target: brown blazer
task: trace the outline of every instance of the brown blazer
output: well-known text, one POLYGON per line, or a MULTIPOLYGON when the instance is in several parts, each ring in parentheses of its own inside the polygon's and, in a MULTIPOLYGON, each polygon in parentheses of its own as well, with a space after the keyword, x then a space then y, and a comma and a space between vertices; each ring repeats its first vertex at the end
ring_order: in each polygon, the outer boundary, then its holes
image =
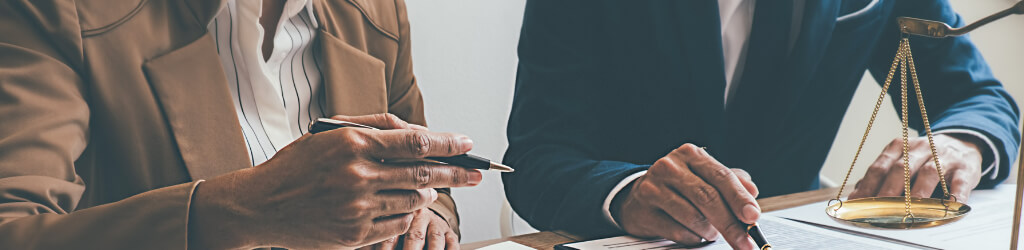
MULTIPOLYGON (((214 43, 206 27, 224 5, 224 0, 128 0, 114 1, 0 0, 0 249, 184 249, 187 245, 187 212, 196 181, 251 166, 225 77, 214 43)), ((360 115, 389 112, 413 123, 424 124, 422 101, 412 70, 408 22, 403 0, 315 0, 314 11, 320 26, 316 49, 322 68, 329 114, 360 115)), ((458 223, 453 200, 446 192, 431 207, 457 229, 458 223)))

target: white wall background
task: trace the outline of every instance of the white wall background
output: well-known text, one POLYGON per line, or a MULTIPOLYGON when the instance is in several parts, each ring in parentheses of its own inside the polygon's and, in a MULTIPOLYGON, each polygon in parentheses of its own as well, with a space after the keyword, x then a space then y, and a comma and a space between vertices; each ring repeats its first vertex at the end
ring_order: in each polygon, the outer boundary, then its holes
MULTIPOLYGON (((475 142, 473 153, 500 162, 507 145, 505 129, 511 105, 517 61, 516 53, 525 0, 407 0, 409 18, 411 23, 414 69, 425 100, 427 120, 431 130, 459 132, 470 136, 475 142)), ((457 203, 461 221, 462 242, 465 243, 500 237, 499 212, 505 199, 500 174, 485 170, 483 182, 478 187, 454 189, 453 194, 457 203)))
MULTIPOLYGON (((525 0, 450 0, 446 1, 406 0, 412 26, 414 67, 425 98, 428 122, 433 131, 456 131, 471 136, 476 143, 474 153, 499 161, 506 147, 505 128, 510 109, 517 61, 516 50, 525 0)), ((1024 16, 1014 16, 991 24, 971 33, 974 41, 1011 94, 1019 100, 1024 100, 1024 41, 1024 16)), ((501 237, 499 212, 504 201, 503 189, 499 174, 486 172, 481 186, 453 190, 462 220, 463 243, 501 237)), ((870 76, 865 76, 841 126, 832 150, 826 161, 822 174, 832 180, 841 181, 865 126, 880 88, 870 76)), ((900 135, 898 117, 887 101, 883 107, 871 136, 866 145, 857 168, 852 174, 851 181, 859 179, 867 165, 878 155, 885 144, 900 135)), ((973 21, 1007 7, 1016 1, 1009 0, 951 0, 965 20, 973 21)), ((526 232, 521 225, 516 232, 526 232)))

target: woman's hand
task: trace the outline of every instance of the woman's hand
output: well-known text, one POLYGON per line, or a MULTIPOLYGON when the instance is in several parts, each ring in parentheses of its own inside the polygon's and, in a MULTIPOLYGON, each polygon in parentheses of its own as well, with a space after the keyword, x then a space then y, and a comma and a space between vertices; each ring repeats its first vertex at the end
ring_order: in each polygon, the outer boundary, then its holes
POLYGON ((418 210, 412 222, 409 230, 404 234, 373 245, 360 248, 370 250, 381 250, 404 249, 408 250, 417 249, 440 250, 451 249, 460 250, 459 242, 459 238, 443 217, 426 208, 418 210))

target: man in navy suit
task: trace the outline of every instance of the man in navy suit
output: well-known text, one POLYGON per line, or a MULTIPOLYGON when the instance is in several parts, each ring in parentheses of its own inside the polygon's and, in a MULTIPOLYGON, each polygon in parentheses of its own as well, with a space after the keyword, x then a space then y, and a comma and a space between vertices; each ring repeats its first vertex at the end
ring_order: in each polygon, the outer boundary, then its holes
MULTIPOLYGON (((901 36, 895 18, 906 16, 942 21, 958 27, 965 23, 945 1, 844 0, 840 1, 760 1, 740 0, 660 1, 528 0, 519 46, 519 65, 514 103, 508 127, 509 144, 504 160, 518 171, 503 176, 507 197, 517 212, 533 226, 542 230, 566 230, 590 235, 624 233, 640 236, 662 237, 688 245, 722 238, 736 248, 752 248, 742 225, 756 221, 761 211, 754 198, 818 189, 818 175, 846 110, 865 69, 880 81, 886 78, 901 36)), ((1021 137, 1016 129, 1019 110, 967 37, 936 39, 913 37, 911 43, 941 162, 952 194, 963 202, 974 188, 991 188, 1006 178, 1021 137)), ((902 140, 898 138, 883 151, 857 185, 850 197, 903 195, 902 140)), ((939 181, 926 139, 916 138, 909 141, 913 196, 932 196, 939 181)), ((921 119, 911 119, 911 127, 923 132, 921 119)), ((897 84, 888 93, 898 97, 900 92, 897 84)), ((921 116, 911 107, 910 118, 921 116)))

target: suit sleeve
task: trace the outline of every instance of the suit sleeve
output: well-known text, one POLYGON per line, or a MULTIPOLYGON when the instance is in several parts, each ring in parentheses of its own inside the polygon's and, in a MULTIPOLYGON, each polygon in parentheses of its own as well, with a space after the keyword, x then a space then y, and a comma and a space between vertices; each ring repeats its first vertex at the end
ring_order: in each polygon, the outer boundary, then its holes
MULTIPOLYGON (((1014 100, 995 77, 979 51, 967 36, 953 37, 938 39, 913 36, 910 40, 912 54, 933 130, 966 130, 978 132, 994 144, 995 152, 985 161, 992 162, 991 158, 1001 159, 995 169, 982 178, 978 188, 991 188, 1008 177, 1010 166, 1016 157, 1020 138, 1018 127, 1019 110, 1014 100)), ((896 17, 903 16, 935 20, 959 27, 965 25, 964 20, 953 10, 948 1, 917 0, 913 1, 898 1, 885 26, 887 27, 873 53, 869 68, 874 78, 881 82, 886 78, 900 39, 896 17)), ((909 92, 908 97, 908 108, 911 127, 924 133, 915 93, 909 92)), ((898 75, 896 75, 889 92, 898 113, 901 105, 898 75)), ((911 84, 908 92, 914 90, 911 84)))
POLYGON ((87 146, 90 113, 86 97, 89 88, 80 77, 82 57, 80 33, 74 4, 43 1, 0 1, 0 62, 0 171, 0 249, 186 249, 188 209, 195 183, 187 183, 146 192, 117 202, 85 209, 76 209, 86 187, 75 171, 75 163, 87 146))
POLYGON ((607 102, 587 93, 588 84, 602 84, 592 77, 600 62, 596 57, 599 39, 592 39, 598 16, 592 4, 567 1, 532 0, 527 2, 518 51, 519 60, 514 100, 507 130, 509 146, 503 161, 517 170, 513 173, 504 173, 503 178, 507 198, 516 212, 534 227, 541 230, 566 230, 578 233, 600 235, 620 233, 619 229, 604 216, 603 203, 615 186, 629 175, 645 170, 648 166, 615 161, 601 160, 599 149, 594 147, 606 128, 597 119, 602 117, 601 102, 607 102))
MULTIPOLYGON (((389 104, 389 112, 410 123, 426 126, 422 95, 419 89, 414 75, 411 54, 411 44, 410 31, 405 2, 401 0, 395 0, 399 29, 399 47, 388 94, 389 104)), ((445 220, 457 235, 461 235, 459 227, 459 219, 455 203, 448 188, 437 189, 439 195, 437 201, 427 207, 445 220)))

